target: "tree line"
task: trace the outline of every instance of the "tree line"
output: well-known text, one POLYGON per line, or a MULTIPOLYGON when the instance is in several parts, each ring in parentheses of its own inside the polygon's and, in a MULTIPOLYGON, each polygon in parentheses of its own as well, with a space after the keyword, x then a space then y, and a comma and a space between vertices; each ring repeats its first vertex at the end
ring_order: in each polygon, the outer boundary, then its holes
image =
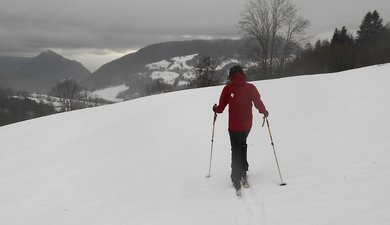
POLYGON ((357 32, 356 37, 344 26, 340 29, 336 28, 330 41, 326 40, 318 40, 314 45, 308 44, 287 67, 283 72, 283 76, 306 74, 337 72, 350 69, 373 65, 386 63, 390 62, 390 24, 383 26, 383 20, 378 12, 376 10, 369 12, 365 15, 357 32))
POLYGON ((85 108, 113 103, 111 102, 97 97, 89 96, 86 90, 81 87, 77 82, 72 79, 66 79, 57 83, 51 90, 48 96, 44 95, 39 97, 31 97, 31 94, 24 91, 20 92, 16 92, 11 89, 0 88, 0 126, 35 118, 50 115, 55 113, 75 110, 85 108))
POLYGON ((35 118, 52 114, 56 112, 53 106, 46 104, 42 102, 37 102, 28 98, 25 93, 16 93, 9 89, 0 88, 0 126, 22 121, 25 120, 35 118))
POLYGON ((57 98, 57 100, 60 105, 59 110, 62 112, 70 111, 80 109, 97 106, 108 104, 111 104, 112 102, 106 100, 95 96, 90 96, 87 90, 79 85, 75 80, 71 79, 66 79, 59 82, 50 90, 49 95, 57 98))

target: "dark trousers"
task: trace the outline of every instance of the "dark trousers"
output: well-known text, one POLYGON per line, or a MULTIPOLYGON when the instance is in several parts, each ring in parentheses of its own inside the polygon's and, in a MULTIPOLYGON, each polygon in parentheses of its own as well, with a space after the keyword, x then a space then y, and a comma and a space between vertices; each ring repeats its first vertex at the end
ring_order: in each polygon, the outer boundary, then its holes
POLYGON ((232 182, 236 182, 240 181, 242 176, 248 169, 249 165, 247 159, 247 138, 249 134, 249 131, 239 132, 229 130, 230 139, 231 145, 231 178, 232 182))

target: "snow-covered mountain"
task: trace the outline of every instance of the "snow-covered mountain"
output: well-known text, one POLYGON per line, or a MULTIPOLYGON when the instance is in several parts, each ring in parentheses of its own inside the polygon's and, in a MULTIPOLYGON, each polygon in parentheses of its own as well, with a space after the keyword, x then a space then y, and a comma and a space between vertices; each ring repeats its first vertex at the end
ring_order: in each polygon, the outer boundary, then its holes
POLYGON ((54 115, 0 127, 0 224, 15 225, 98 225, 114 224, 161 225, 184 224, 188 225, 215 224, 321 225, 386 225, 390 222, 389 206, 390 196, 388 188, 390 173, 390 107, 389 103, 390 63, 332 74, 288 78, 255 82, 270 113, 269 120, 282 174, 287 186, 281 187, 267 128, 261 126, 262 118, 254 109, 254 124, 248 139, 249 177, 251 188, 243 190, 243 199, 237 199, 230 181, 230 147, 227 129, 227 110, 217 118, 215 132, 211 178, 206 178, 209 162, 213 113, 210 108, 218 99, 223 86, 189 90, 151 96, 115 104, 54 115))
MULTIPOLYGON (((194 67, 199 57, 199 54, 193 54, 191 55, 174 57, 169 59, 166 59, 146 64, 144 70, 138 74, 141 77, 151 79, 152 81, 159 80, 162 82, 171 86, 176 90, 185 89, 191 80, 195 78, 194 67)), ((114 102, 123 101, 124 99, 120 97, 122 93, 127 91, 130 89, 128 81, 127 83, 121 85, 111 86, 93 91, 93 94, 98 97, 114 102)), ((219 62, 219 66, 215 69, 218 71, 222 71, 227 77, 228 69, 231 65, 236 64, 243 64, 243 60, 232 58, 228 58, 224 60, 219 62)), ((137 91, 133 94, 138 97, 137 91)), ((138 84, 134 84, 131 86, 135 86, 138 84)), ((133 99, 133 96, 129 97, 133 99)))
POLYGON ((194 67, 189 65, 188 66, 188 62, 193 62, 194 58, 199 54, 193 54, 193 55, 174 57, 171 59, 166 60, 166 59, 156 62, 145 65, 147 69, 146 75, 151 77, 153 79, 162 79, 165 83, 173 85, 177 79, 181 83, 177 85, 184 85, 190 82, 189 80, 194 78, 194 67))
POLYGON ((243 40, 192 40, 190 41, 179 41, 158 43, 147 46, 134 53, 129 54, 106 64, 101 67, 90 76, 83 84, 85 86, 92 90, 103 90, 109 88, 113 88, 124 85, 128 87, 128 98, 138 97, 139 93, 139 89, 143 89, 154 80, 160 79, 166 84, 171 85, 173 90, 183 89, 180 87, 188 84, 189 80, 194 77, 194 73, 193 68, 201 57, 208 56, 221 63, 217 70, 227 70, 232 63, 246 64, 248 60, 238 53, 242 51, 243 40))
MULTIPOLYGON (((150 77, 153 79, 162 79, 165 83, 173 85, 177 82, 176 86, 180 86, 189 84, 190 80, 195 78, 194 71, 194 65, 196 64, 196 60, 199 58, 199 54, 193 54, 191 55, 174 57, 170 59, 166 60, 166 59, 156 62, 144 65, 147 69, 145 75, 150 77)), ((218 67, 215 69, 219 71, 223 70, 226 75, 228 74, 229 66, 236 64, 242 64, 247 61, 245 61, 237 56, 237 58, 232 57, 222 57, 218 62, 218 67)))
POLYGON ((164 84, 169 86, 171 90, 183 90, 190 80, 194 78, 194 67, 201 57, 208 56, 220 63, 217 70, 226 72, 231 65, 235 63, 246 64, 248 60, 238 52, 242 52, 243 40, 223 40, 200 40, 165 42, 149 45, 134 53, 126 55, 104 65, 92 74, 77 61, 67 59, 50 50, 44 52, 33 58, 9 57, 0 57, 0 74, 1 86, 5 88, 11 88, 17 90, 24 90, 46 94, 58 82, 64 79, 71 77, 85 87, 92 91, 98 96, 111 101, 122 101, 125 99, 130 99, 151 94, 146 91, 157 79, 164 84))

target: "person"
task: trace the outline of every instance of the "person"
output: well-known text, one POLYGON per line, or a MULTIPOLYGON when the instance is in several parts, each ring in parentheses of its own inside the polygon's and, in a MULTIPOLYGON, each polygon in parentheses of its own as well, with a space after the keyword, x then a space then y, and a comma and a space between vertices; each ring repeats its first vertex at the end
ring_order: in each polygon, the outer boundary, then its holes
POLYGON ((257 89, 253 84, 247 82, 245 73, 240 65, 235 65, 229 69, 229 80, 223 89, 220 97, 218 105, 216 103, 212 108, 215 113, 222 113, 227 105, 229 105, 229 109, 228 130, 230 138, 231 148, 231 180, 236 190, 241 189, 241 181, 246 182, 246 175, 249 165, 247 159, 247 138, 251 129, 253 116, 252 113, 253 104, 262 115, 267 118, 269 114, 265 106, 260 97, 259 91, 257 89))

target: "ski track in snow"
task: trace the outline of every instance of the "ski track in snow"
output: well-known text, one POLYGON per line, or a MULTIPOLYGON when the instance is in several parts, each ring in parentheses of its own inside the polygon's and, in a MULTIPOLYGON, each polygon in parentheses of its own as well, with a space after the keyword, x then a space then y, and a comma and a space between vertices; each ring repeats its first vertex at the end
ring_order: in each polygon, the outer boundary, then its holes
POLYGON ((260 193, 259 195, 255 193, 254 189, 251 187, 249 188, 242 188, 241 192, 242 196, 238 198, 239 203, 238 204, 238 220, 240 225, 266 225, 266 216, 264 208, 265 205, 260 193))

